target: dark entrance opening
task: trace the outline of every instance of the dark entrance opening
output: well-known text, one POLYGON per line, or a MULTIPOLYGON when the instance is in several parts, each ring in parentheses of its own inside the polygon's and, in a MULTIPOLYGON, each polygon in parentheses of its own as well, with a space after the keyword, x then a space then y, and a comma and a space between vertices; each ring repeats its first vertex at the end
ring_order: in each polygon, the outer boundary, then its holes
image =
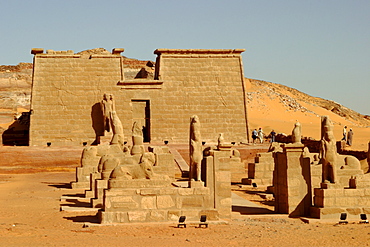
POLYGON ((144 142, 150 142, 150 101, 148 100, 132 100, 132 106, 133 122, 137 122, 139 126, 143 126, 142 127, 144 142))

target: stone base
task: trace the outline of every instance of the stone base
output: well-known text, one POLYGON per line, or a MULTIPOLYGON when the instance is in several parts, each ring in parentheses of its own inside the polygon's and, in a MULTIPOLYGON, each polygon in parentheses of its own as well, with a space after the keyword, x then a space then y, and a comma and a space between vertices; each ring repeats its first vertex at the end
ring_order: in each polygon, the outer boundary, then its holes
POLYGON ((190 182, 189 180, 188 187, 191 188, 200 187, 204 187, 204 182, 202 181, 195 181, 191 180, 190 182))
POLYGON ((86 190, 90 189, 90 182, 71 182, 71 188, 74 189, 86 189, 86 190))
POLYGON ((319 219, 336 219, 340 220, 341 213, 346 213, 347 215, 347 219, 345 220, 355 221, 359 221, 360 219, 360 214, 369 214, 370 212, 370 207, 365 208, 359 207, 350 208, 342 207, 318 208, 320 207, 311 207, 310 210, 311 217, 319 219))
POLYGON ((95 196, 95 195, 94 191, 88 190, 86 190, 85 193, 85 198, 94 198, 95 196))
POLYGON ((207 220, 214 221, 219 221, 219 215, 217 210, 211 209, 200 210, 190 209, 188 210, 184 209, 182 210, 140 210, 120 212, 109 212, 99 211, 98 214, 99 220, 101 224, 126 223, 151 222, 178 222, 180 216, 186 216, 186 222, 193 221, 199 221, 201 215, 207 215, 207 220))
POLYGON ((95 208, 103 208, 103 198, 91 198, 91 201, 90 202, 92 207, 95 208))
POLYGON ((140 179, 124 180, 120 180, 110 179, 108 182, 108 188, 150 188, 167 187, 171 187, 171 180, 169 179, 140 179))
POLYGON ((344 186, 338 183, 321 183, 320 185, 321 189, 340 189, 344 188, 344 186))

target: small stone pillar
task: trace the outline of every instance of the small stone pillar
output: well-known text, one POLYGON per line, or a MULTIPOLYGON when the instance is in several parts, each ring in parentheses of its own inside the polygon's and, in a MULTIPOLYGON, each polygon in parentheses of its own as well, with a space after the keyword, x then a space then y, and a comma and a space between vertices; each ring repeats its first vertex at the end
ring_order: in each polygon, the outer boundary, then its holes
POLYGON ((290 217, 307 216, 309 215, 312 200, 310 166, 309 159, 302 157, 304 145, 297 143, 295 144, 285 144, 283 147, 283 153, 276 153, 276 172, 274 173, 275 199, 275 211, 278 213, 289 214, 290 217))
POLYGON ((203 180, 205 180, 206 187, 210 188, 211 194, 211 201, 209 206, 215 208, 219 213, 220 218, 231 218, 231 209, 232 205, 231 194, 231 183, 230 162, 233 160, 230 158, 231 148, 228 149, 220 150, 212 150, 209 154, 204 157, 202 167, 203 180))

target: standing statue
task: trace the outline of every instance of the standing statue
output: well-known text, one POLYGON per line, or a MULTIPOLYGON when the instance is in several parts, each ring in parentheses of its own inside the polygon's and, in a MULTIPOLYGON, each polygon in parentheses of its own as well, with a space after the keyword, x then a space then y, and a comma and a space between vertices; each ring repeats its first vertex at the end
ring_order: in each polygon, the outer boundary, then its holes
POLYGON ((112 111, 111 114, 113 136, 110 145, 119 144, 121 148, 122 147, 124 146, 124 138, 123 127, 121 122, 118 116, 117 117, 116 111, 112 111))
POLYGON ((110 112, 109 113, 109 122, 111 126, 113 134, 113 135, 112 139, 110 143, 111 145, 118 144, 122 147, 124 146, 124 138, 123 127, 121 122, 115 110, 115 103, 114 98, 112 94, 110 94, 109 97, 110 112))
POLYGON ((292 143, 297 143, 297 144, 299 143, 300 145, 301 141, 301 125, 298 121, 297 119, 296 122, 292 132, 292 143))
POLYGON ((192 181, 201 181, 201 163, 203 158, 202 147, 202 143, 200 131, 200 122, 198 116, 195 115, 191 117, 190 122, 190 140, 189 147, 190 157, 190 161, 189 180, 192 181))
POLYGON ((322 126, 323 136, 321 141, 320 154, 321 161, 322 167, 322 183, 335 183, 337 178, 337 173, 336 166, 338 157, 336 144, 336 140, 334 136, 333 129, 333 125, 331 121, 328 116, 324 116, 322 120, 322 126))
POLYGON ((134 122, 132 130, 132 139, 133 145, 131 150, 131 154, 133 155, 140 154, 144 154, 145 150, 143 143, 143 135, 142 128, 140 128, 138 123, 136 122, 134 122))
POLYGON ((104 93, 103 98, 103 99, 100 104, 103 115, 103 122, 104 130, 110 132, 111 122, 111 113, 114 109, 113 102, 113 95, 109 95, 106 93, 104 93))
POLYGON ((219 150, 223 145, 224 143, 224 140, 223 133, 220 133, 218 139, 218 145, 217 146, 219 150))

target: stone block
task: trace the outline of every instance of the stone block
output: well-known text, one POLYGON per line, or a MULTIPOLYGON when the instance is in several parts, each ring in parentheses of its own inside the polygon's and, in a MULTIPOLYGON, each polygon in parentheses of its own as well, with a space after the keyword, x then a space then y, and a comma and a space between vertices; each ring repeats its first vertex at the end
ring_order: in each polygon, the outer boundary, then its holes
POLYGON ((141 208, 144 209, 154 209, 158 208, 156 206, 156 197, 154 196, 144 196, 146 197, 141 197, 141 208))
POLYGON ((156 221, 154 222, 165 221, 167 218, 166 219, 167 215, 167 211, 165 210, 153 210, 149 213, 148 220, 149 221, 156 221))
POLYGON ((229 207, 231 208, 232 203, 232 199, 228 197, 229 198, 226 198, 220 199, 220 205, 223 207, 229 207))
POLYGON ((363 189, 344 189, 344 196, 351 197, 360 197, 365 196, 365 193, 363 189))
POLYGON ((210 189, 206 187, 197 187, 199 188, 194 188, 194 195, 209 195, 210 191, 210 189))
POLYGON ((230 182, 231 180, 231 176, 230 172, 226 171, 215 171, 215 180, 219 182, 230 182))
POLYGON ((99 222, 103 224, 104 224, 123 223, 128 222, 128 216, 127 212, 109 212, 99 211, 98 214, 99 222))
POLYGON ((165 188, 163 189, 159 189, 159 193, 157 194, 162 195, 174 195, 178 193, 178 189, 174 188, 165 188))
POLYGON ((103 208, 104 206, 103 198, 91 198, 90 204, 91 202, 91 207, 96 208, 103 208))
POLYGON ((201 210, 199 214, 201 215, 205 215, 207 216, 207 220, 214 221, 219 220, 219 214, 217 210, 201 210))
POLYGON ((216 183, 216 195, 220 197, 231 197, 231 191, 230 182, 228 183, 222 183, 218 182, 220 183, 216 183))
POLYGON ((194 193, 194 188, 179 188, 178 190, 178 194, 181 195, 193 195, 194 193))
POLYGON ((363 209, 363 213, 368 214, 370 214, 370 207, 364 207, 363 209))
POLYGON ((121 196, 119 197, 115 197, 105 198, 105 208, 106 210, 111 208, 115 209, 126 210, 133 209, 137 209, 139 205, 133 198, 132 196, 121 196))
POLYGON ((179 210, 169 210, 168 212, 167 219, 173 221, 178 221, 178 220, 181 215, 181 211, 179 210))
POLYGON ((324 198, 324 203, 323 207, 331 207, 339 205, 341 205, 340 201, 341 202, 344 202, 343 204, 347 204, 344 201, 346 198, 341 197, 341 198, 325 197, 324 198))
POLYGON ((187 208, 202 207, 203 205, 203 197, 201 196, 184 196, 183 198, 182 196, 181 208, 187 208))
POLYGON ((144 222, 146 221, 148 212, 146 211, 129 211, 128 213, 127 211, 128 217, 129 222, 144 222))
POLYGON ((144 188, 146 189, 141 189, 140 191, 140 195, 147 196, 157 195, 159 194, 159 190, 158 189, 154 189, 144 188))
POLYGON ((362 212, 362 208, 347 208, 346 210, 349 214, 354 215, 360 215, 362 212))
POLYGON ((160 209, 165 209, 163 208, 169 209, 174 207, 175 206, 175 202, 174 201, 170 195, 159 195, 161 196, 157 196, 157 208, 160 209))
POLYGON ((222 219, 227 219, 231 217, 231 208, 225 207, 221 208, 218 209, 219 215, 219 217, 222 219))
POLYGON ((346 212, 345 208, 338 207, 334 207, 332 208, 320 208, 320 214, 319 218, 321 219, 325 219, 336 218, 339 220, 339 217, 341 213, 346 212))
POLYGON ((186 220, 191 221, 195 221, 200 219, 199 210, 186 209, 182 209, 184 210, 181 210, 181 216, 186 216, 186 220))
POLYGON ((357 206, 358 204, 358 199, 354 197, 339 197, 337 198, 329 198, 332 199, 336 199, 334 200, 333 200, 333 204, 328 204, 331 206, 346 207, 350 207, 357 206))
POLYGON ((370 197, 362 196, 364 197, 361 197, 357 198, 358 204, 358 206, 369 207, 370 205, 370 197))

